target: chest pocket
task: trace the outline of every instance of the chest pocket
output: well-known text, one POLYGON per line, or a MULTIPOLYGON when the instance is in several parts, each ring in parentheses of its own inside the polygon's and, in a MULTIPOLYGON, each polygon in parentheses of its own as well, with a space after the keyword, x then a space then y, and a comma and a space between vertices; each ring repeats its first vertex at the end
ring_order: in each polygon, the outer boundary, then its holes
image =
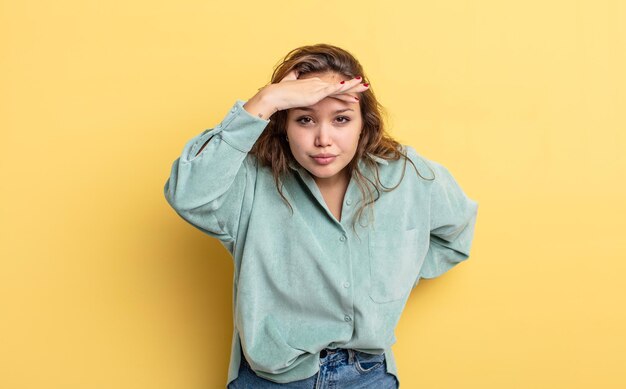
POLYGON ((369 237, 369 255, 370 277, 369 295, 374 302, 384 303, 403 299, 411 292, 425 253, 428 247, 428 241, 422 242, 423 240, 418 233, 418 227, 406 230, 371 230, 369 237))

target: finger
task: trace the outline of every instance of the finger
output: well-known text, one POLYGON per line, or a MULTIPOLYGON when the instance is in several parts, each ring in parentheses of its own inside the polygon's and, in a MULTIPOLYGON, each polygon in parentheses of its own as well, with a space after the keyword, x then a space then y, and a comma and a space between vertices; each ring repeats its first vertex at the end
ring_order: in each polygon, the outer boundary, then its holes
POLYGON ((329 94, 334 94, 350 92, 362 92, 368 89, 369 86, 364 86, 361 79, 352 78, 354 79, 343 81, 343 84, 340 82, 336 84, 332 84, 327 87, 326 90, 329 94))
POLYGON ((342 93, 360 93, 365 91, 369 89, 369 83, 366 87, 362 82, 349 88, 343 91, 342 93))
POLYGON ((292 80, 296 80, 298 76, 299 75, 297 70, 295 69, 293 69, 282 79, 278 82, 280 82, 292 80))
POLYGON ((358 103, 359 101, 355 95, 353 94, 334 94, 327 97, 331 97, 344 102, 351 103, 358 103))
MULTIPOLYGON (((329 95, 329 97, 332 97, 345 102, 352 103, 359 102, 360 97, 358 92, 362 92, 356 86, 358 93, 353 90, 349 90, 336 93, 329 95)), ((366 87, 365 87, 366 90, 368 88, 366 87)))

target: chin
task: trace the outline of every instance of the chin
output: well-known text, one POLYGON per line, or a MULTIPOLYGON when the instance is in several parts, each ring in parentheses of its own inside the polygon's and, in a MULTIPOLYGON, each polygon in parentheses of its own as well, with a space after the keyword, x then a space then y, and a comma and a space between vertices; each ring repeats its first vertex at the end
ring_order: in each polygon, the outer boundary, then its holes
POLYGON ((330 177, 337 173, 334 168, 329 166, 307 165, 301 165, 308 171, 312 174, 316 175, 318 177, 323 178, 330 177))
POLYGON ((340 173, 341 173, 344 167, 339 168, 335 167, 327 166, 314 166, 309 169, 310 172, 315 174, 317 177, 322 178, 329 178, 335 176, 340 173))
POLYGON ((315 172, 312 172, 313 175, 318 178, 329 178, 334 176, 338 173, 336 172, 329 173, 323 174, 319 174, 315 172))

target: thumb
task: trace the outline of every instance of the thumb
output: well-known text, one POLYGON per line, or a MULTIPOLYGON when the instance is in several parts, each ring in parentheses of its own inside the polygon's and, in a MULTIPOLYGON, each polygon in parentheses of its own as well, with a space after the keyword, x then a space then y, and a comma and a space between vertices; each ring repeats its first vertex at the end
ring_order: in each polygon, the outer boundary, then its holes
POLYGON ((293 69, 286 75, 285 76, 280 82, 294 80, 296 80, 298 76, 298 74, 297 70, 293 69))

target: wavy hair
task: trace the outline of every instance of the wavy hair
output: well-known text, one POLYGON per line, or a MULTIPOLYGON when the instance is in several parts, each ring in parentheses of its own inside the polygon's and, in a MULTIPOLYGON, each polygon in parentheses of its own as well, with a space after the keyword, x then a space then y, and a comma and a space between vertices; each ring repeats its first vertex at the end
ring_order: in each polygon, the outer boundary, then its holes
MULTIPOLYGON (((389 192, 398 187, 404 177, 407 161, 411 163, 419 176, 423 178, 409 157, 403 151, 403 147, 386 132, 383 114, 387 116, 386 110, 377 100, 371 85, 367 90, 358 93, 363 126, 355 156, 347 166, 349 177, 354 177, 364 200, 358 210, 356 220, 360 220, 366 207, 370 210, 370 220, 373 220, 373 204, 380 196, 381 191, 389 192), (377 163, 369 155, 392 161, 404 158, 403 172, 398 183, 390 188, 381 184, 377 163), (367 168, 374 172, 375 181, 370 180, 360 169, 358 161, 362 160, 367 168)), ((321 43, 313 45, 302 46, 292 50, 286 55, 274 70, 270 83, 277 83, 294 69, 301 75, 308 73, 335 73, 351 79, 360 74, 363 82, 370 83, 360 63, 351 53, 336 46, 321 43)), ((280 110, 273 114, 267 127, 260 136, 250 152, 256 156, 259 163, 272 169, 277 189, 280 195, 293 212, 293 208, 282 192, 283 178, 285 174, 292 174, 289 163, 299 164, 292 155, 289 144, 286 140, 287 116, 288 110, 280 110)))

